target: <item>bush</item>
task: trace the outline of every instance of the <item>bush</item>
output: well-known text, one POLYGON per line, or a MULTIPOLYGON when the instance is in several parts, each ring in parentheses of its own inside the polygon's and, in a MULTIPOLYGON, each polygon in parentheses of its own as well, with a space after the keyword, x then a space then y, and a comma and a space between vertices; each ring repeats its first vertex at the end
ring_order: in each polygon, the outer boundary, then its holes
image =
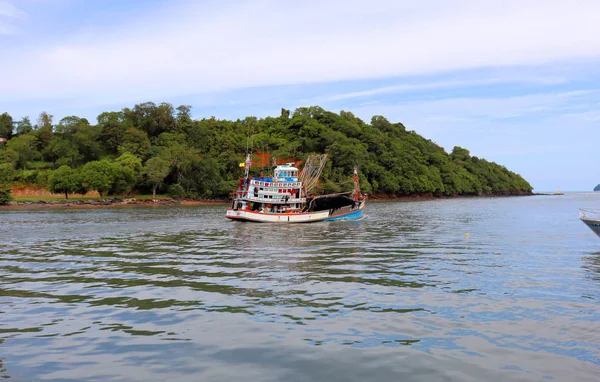
POLYGON ((49 173, 48 171, 28 170, 18 170, 14 178, 15 181, 20 182, 38 187, 44 187, 48 184, 49 173))
POLYGON ((14 180, 14 171, 12 165, 9 163, 0 163, 0 183, 4 183, 9 184, 14 180))
POLYGON ((12 192, 11 188, 6 185, 0 185, 0 205, 4 205, 13 200, 12 196, 12 192))
POLYGON ((48 170, 53 168, 53 163, 51 162, 38 161, 36 162, 30 162, 32 163, 28 164, 28 168, 38 170, 48 170))
POLYGON ((186 196, 186 193, 183 187, 178 183, 174 184, 173 184, 169 187, 167 192, 170 197, 175 198, 182 198, 186 196))

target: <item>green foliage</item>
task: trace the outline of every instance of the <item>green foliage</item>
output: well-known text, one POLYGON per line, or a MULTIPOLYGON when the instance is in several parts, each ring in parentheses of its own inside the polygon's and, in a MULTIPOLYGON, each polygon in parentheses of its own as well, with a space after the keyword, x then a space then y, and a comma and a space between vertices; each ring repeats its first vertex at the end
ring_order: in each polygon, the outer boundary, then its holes
POLYGON ((168 195, 173 198, 182 198, 186 196, 186 193, 184 189, 181 184, 177 183, 176 183, 169 186, 167 192, 168 195))
POLYGON ((8 203, 13 200, 11 188, 4 184, 0 184, 0 205, 4 205, 8 203))
POLYGON ((0 184, 9 184, 13 182, 14 178, 14 171, 13 167, 11 163, 0 163, 0 184))
POLYGON ((165 178, 169 174, 170 170, 170 164, 168 160, 158 157, 153 157, 147 161, 143 169, 143 173, 146 179, 147 183, 151 185, 153 190, 153 198, 157 197, 156 196, 156 190, 158 186, 165 178))
POLYGON ((107 160, 102 160, 100 161, 92 161, 84 165, 81 171, 81 180, 84 187, 88 189, 98 191, 101 199, 112 188, 117 176, 114 164, 107 160))
POLYGON ((118 152, 129 152, 135 155, 139 156, 143 156, 147 152, 151 145, 148 136, 145 132, 132 127, 126 129, 123 137, 122 142, 118 147, 118 152))
MULTIPOLYGON (((229 195, 243 171, 238 165, 244 158, 248 133, 253 143, 253 152, 265 153, 263 159, 275 156, 280 161, 303 160, 311 153, 327 153, 329 158, 317 191, 322 192, 346 191, 352 189, 352 168, 358 164, 360 171, 360 186, 365 192, 404 195, 416 194, 453 195, 510 194, 530 193, 532 188, 522 177, 495 163, 473 156, 465 148, 455 147, 450 154, 436 144, 407 129, 400 123, 392 123, 382 116, 373 116, 368 124, 349 112, 332 113, 317 106, 299 108, 292 112, 283 108, 279 116, 260 119, 253 117, 232 121, 209 118, 198 120, 191 119, 191 106, 182 105, 176 108, 169 104, 148 102, 118 111, 99 114, 96 126, 83 118, 71 116, 61 119, 55 126, 49 113, 41 113, 34 128, 27 117, 15 123, 7 113, 0 115, 0 134, 12 128, 12 135, 4 148, 0 148, 0 171, 13 181, 41 184, 48 178, 49 170, 68 166, 74 171, 81 171, 81 184, 102 194, 126 194, 136 188, 151 186, 154 194, 158 187, 166 186, 171 194, 192 197, 221 197, 229 195)), ((252 170, 255 177, 262 171, 269 173, 272 167, 255 165, 252 170)))
POLYGON ((13 133, 14 126, 14 122, 12 118, 9 114, 5 112, 6 113, 0 114, 0 138, 4 138, 9 139, 12 137, 13 133))
POLYGON ((68 193, 72 193, 77 191, 81 189, 81 182, 79 174, 68 166, 64 165, 53 172, 49 179, 47 188, 50 192, 59 193, 65 193, 65 199, 68 199, 68 193))
POLYGON ((13 181, 15 183, 21 183, 43 188, 47 186, 49 173, 47 171, 31 170, 18 170, 14 172, 13 181))
POLYGON ((33 127, 29 118, 29 117, 26 116, 16 123, 16 132, 18 135, 27 134, 33 131, 33 127))
POLYGON ((114 161, 115 178, 111 192, 114 193, 130 193, 133 188, 138 184, 141 179, 142 163, 141 159, 134 155, 128 152, 125 152, 114 161))
POLYGON ((36 149, 36 144, 37 138, 32 134, 24 134, 15 137, 9 140, 7 144, 7 148, 13 151, 17 154, 16 165, 21 168, 26 169, 28 161, 33 160, 40 157, 39 153, 36 149))

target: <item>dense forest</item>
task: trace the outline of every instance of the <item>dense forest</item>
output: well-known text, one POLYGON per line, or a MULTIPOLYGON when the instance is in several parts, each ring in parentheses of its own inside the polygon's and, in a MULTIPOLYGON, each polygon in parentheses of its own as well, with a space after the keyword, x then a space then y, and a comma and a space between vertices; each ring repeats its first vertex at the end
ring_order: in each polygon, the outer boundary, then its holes
POLYGON ((175 197, 204 198, 221 198, 229 195, 244 170, 238 165, 244 160, 249 135, 254 155, 253 175, 270 171, 273 157, 279 162, 304 160, 309 153, 327 153, 329 159, 323 173, 318 192, 335 192, 352 189, 352 166, 359 165, 361 190, 370 194, 405 195, 426 194, 436 196, 529 194, 533 189, 526 180, 502 166, 471 155, 468 150, 455 146, 450 154, 433 142, 407 129, 400 123, 392 123, 382 116, 374 116, 368 124, 349 112, 332 113, 317 106, 299 108, 292 112, 282 109, 280 116, 260 119, 253 117, 232 121, 213 118, 194 120, 191 116, 191 107, 147 102, 116 112, 105 112, 99 115, 96 125, 84 118, 69 116, 55 122, 52 115, 42 112, 34 123, 27 117, 15 121, 8 113, 0 114, 0 186, 30 185, 65 194, 95 190, 102 196, 138 193, 163 192, 175 197), (267 156, 269 160, 258 160, 267 156))

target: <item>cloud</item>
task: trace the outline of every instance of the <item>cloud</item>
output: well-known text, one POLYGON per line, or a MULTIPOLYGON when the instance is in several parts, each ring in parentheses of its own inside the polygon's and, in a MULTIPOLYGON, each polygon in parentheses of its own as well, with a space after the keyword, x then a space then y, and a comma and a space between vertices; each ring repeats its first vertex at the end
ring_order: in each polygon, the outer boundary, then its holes
MULTIPOLYGON (((473 154, 496 160, 505 165, 508 157, 520 154, 547 154, 558 146, 567 146, 563 151, 568 152, 571 142, 587 135, 590 139, 577 144, 593 145, 596 136, 600 137, 592 123, 597 108, 577 115, 577 120, 569 123, 567 129, 559 111, 569 109, 575 104, 585 103, 597 98, 600 89, 591 89, 583 91, 531 94, 519 96, 487 98, 461 97, 430 101, 420 101, 395 104, 382 104, 351 108, 354 114, 368 121, 374 115, 383 115, 393 122, 402 122, 408 129, 415 130, 425 137, 433 140, 448 150, 457 145, 473 149, 473 154)), ((515 162, 510 164, 518 169, 520 164, 515 162)))
POLYGON ((581 113, 569 113, 562 116, 562 117, 567 118, 575 118, 582 119, 586 121, 600 121, 600 110, 592 110, 594 111, 589 111, 581 113))
POLYGON ((9 2, 0 0, 0 35, 10 35, 16 33, 17 29, 13 24, 14 19, 20 19, 24 18, 28 15, 19 9, 15 6, 9 2))
POLYGON ((541 93, 504 97, 459 97, 428 101, 418 101, 395 104, 384 104, 356 108, 352 109, 361 116, 384 115, 390 119, 406 122, 408 118, 411 122, 418 121, 419 125, 428 122, 451 121, 461 121, 478 119, 484 121, 512 118, 519 116, 524 117, 534 114, 549 113, 559 110, 571 108, 573 101, 579 102, 586 101, 586 96, 596 97, 600 89, 588 89, 572 91, 548 93, 541 93))
MULTIPOLYGON (((600 24, 595 21, 600 11, 600 2, 589 0, 570 2, 547 0, 488 2, 465 0, 460 2, 375 0, 367 2, 356 0, 342 2, 331 0, 288 2, 273 0, 239 0, 232 2, 209 1, 205 2, 183 1, 141 16, 126 25, 102 29, 101 25, 93 25, 93 33, 83 31, 42 46, 14 46, 9 51, 14 60, 0 62, 0 100, 13 100, 85 98, 92 102, 127 102, 137 99, 164 98, 189 94, 261 86, 300 84, 438 73, 484 67, 544 64, 563 60, 596 59, 600 56, 600 24)), ((401 87, 383 87, 370 92, 403 91, 401 87)), ((363 97, 360 92, 345 97, 363 97)))
POLYGON ((6 1, 0 1, 0 17, 18 18, 22 18, 26 16, 26 13, 20 10, 12 4, 6 1))
POLYGON ((542 85, 550 85, 563 84, 568 82, 566 78, 548 77, 529 77, 525 78, 495 78, 466 81, 443 81, 427 83, 413 84, 406 84, 380 87, 372 89, 345 93, 316 98, 312 101, 321 102, 338 101, 384 94, 411 92, 429 90, 487 86, 501 84, 528 83, 542 85))
POLYGON ((516 96, 496 97, 454 97, 438 100, 426 100, 389 104, 379 104, 351 108, 355 115, 367 121, 374 115, 383 115, 393 122, 401 122, 408 128, 437 143, 449 151, 455 146, 467 147, 473 155, 497 162, 522 175, 539 191, 556 189, 557 185, 570 190, 589 189, 599 182, 592 177, 597 173, 595 161, 589 161, 589 153, 595 151, 600 135, 600 131, 597 127, 600 110, 597 104, 599 89, 537 93, 516 96), (578 110, 564 116, 564 110, 578 110))

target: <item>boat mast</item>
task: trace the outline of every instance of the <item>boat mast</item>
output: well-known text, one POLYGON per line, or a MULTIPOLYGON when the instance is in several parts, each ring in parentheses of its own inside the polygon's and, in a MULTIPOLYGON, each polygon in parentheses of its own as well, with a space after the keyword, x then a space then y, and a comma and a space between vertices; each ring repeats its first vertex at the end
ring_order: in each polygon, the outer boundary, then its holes
POLYGON ((249 153, 247 153, 245 163, 244 181, 245 185, 248 181, 249 179, 249 172, 251 164, 251 154, 249 153))
POLYGON ((242 191, 247 191, 249 187, 249 174, 251 163, 252 148, 250 134, 250 126, 248 126, 247 139, 247 143, 246 156, 245 165, 244 178, 242 188, 241 192, 242 191))
POLYGON ((358 166, 354 166, 354 178, 353 176, 354 184, 354 195, 356 199, 358 199, 360 194, 359 180, 358 173, 358 166))

